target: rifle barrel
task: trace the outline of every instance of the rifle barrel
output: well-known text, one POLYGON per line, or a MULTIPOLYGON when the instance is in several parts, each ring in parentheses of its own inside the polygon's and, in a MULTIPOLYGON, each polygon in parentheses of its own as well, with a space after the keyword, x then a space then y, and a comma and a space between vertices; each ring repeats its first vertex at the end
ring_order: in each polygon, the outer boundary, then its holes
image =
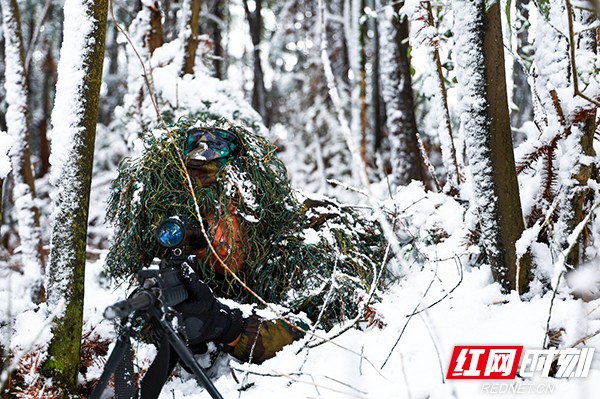
POLYGON ((107 319, 112 320, 116 318, 122 318, 126 317, 133 312, 137 310, 146 310, 156 302, 156 296, 148 290, 141 290, 132 297, 126 300, 120 301, 106 308, 104 312, 104 317, 107 319))

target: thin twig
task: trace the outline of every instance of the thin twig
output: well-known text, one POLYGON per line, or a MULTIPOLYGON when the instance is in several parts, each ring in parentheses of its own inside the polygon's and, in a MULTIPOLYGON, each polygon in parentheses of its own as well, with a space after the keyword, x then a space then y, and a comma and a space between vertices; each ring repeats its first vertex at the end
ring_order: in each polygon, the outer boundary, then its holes
POLYGON ((339 256, 339 252, 336 251, 335 261, 330 280, 330 287, 329 291, 326 296, 319 314, 317 318, 315 323, 311 329, 311 332, 314 333, 318 326, 321 321, 324 314, 332 297, 336 287, 336 282, 337 268, 339 256))
POLYGON ((568 35, 569 45, 569 51, 571 66, 571 72, 573 76, 573 90, 575 96, 579 96, 591 103, 597 106, 600 106, 600 102, 591 98, 583 93, 579 88, 579 84, 578 80, 577 71, 575 51, 575 44, 574 21, 573 7, 570 0, 565 0, 569 33, 568 35))
POLYGON ((600 305, 597 306, 587 313, 587 316, 591 315, 593 313, 597 310, 600 309, 600 305))
POLYGON ((430 282, 423 295, 420 301, 418 302, 413 311, 408 317, 408 319, 404 325, 398 337, 380 368, 383 369, 387 363, 402 337, 413 316, 419 313, 417 311, 423 300, 427 295, 433 284, 435 280, 435 276, 430 282))
MULTIPOLYGON (((347 397, 358 397, 331 387, 329 387, 314 382, 314 375, 306 373, 299 373, 295 372, 289 373, 279 372, 272 370, 269 372, 259 372, 251 370, 248 368, 243 369, 241 368, 232 367, 232 369, 240 372, 244 372, 263 377, 284 377, 295 383, 301 383, 311 385, 322 388, 329 391, 342 394, 351 395, 347 397), (307 376, 313 380, 313 383, 301 380, 294 377, 302 377, 307 376)), ((351 389, 362 395, 368 395, 368 393, 360 390, 349 384, 325 375, 322 376, 322 377, 351 389)))
POLYGON ((37 44, 41 30, 41 28, 48 14, 49 10, 51 6, 52 0, 46 0, 42 13, 37 25, 33 31, 33 35, 29 43, 29 44, 25 60, 25 70, 27 74, 29 70, 32 58, 33 58, 33 54, 37 46, 37 44))
POLYGON ((130 45, 135 54, 139 61, 143 72, 142 76, 148 89, 150 98, 158 118, 161 123, 167 130, 170 133, 168 126, 162 117, 162 116, 157 104, 152 87, 148 78, 149 75, 144 62, 141 56, 129 35, 128 34, 123 27, 119 24, 114 12, 113 5, 113 0, 110 0, 110 10, 111 16, 115 25, 119 31, 123 34, 130 45))
MULTIPOLYGON (((362 369, 362 357, 359 362, 359 375, 363 376, 362 369)), ((361 347, 361 356, 364 352, 364 343, 361 347)))
POLYGON ((425 320, 424 315, 427 315, 427 313, 420 313, 419 316, 425 327, 432 342, 435 351, 437 356, 438 364, 441 375, 442 384, 445 384, 444 368, 443 367, 440 352, 435 338, 429 326, 425 320))
POLYGON ((570 346, 573 348, 582 343, 600 334, 600 329, 598 329, 598 330, 591 334, 587 336, 580 339, 570 346))
POLYGON ((543 344, 543 348, 547 349, 547 340, 549 333, 551 317, 554 303, 559 287, 561 279, 565 273, 564 269, 559 275, 557 281, 556 286, 554 290, 550 305, 546 326, 545 334, 543 344))
POLYGON ((410 399, 412 398, 410 389, 409 384, 409 380, 407 376, 406 371, 404 360, 404 357, 401 352, 400 357, 402 373, 404 381, 406 388, 407 394, 407 398, 410 399))
POLYGON ((421 136, 417 131, 416 135, 417 139, 417 143, 425 164, 433 181, 436 188, 437 192, 441 192, 442 190, 439 182, 435 174, 435 170, 426 151, 424 144, 421 138, 421 136))
MULTIPOLYGON (((455 258, 460 265, 458 268, 460 277, 458 283, 449 291, 443 296, 426 307, 410 315, 405 315, 405 317, 411 317, 426 311, 432 308, 441 302, 448 297, 459 287, 463 280, 463 276, 464 272, 463 271, 462 264, 455 254, 455 258)), ((437 277, 437 272, 435 272, 435 277, 437 277)))
POLYGON ((572 232, 568 237, 568 241, 570 241, 569 245, 566 249, 561 252, 565 259, 566 259, 568 255, 574 247, 578 242, 579 237, 582 233, 586 224, 588 223, 597 207, 600 205, 600 201, 596 201, 591 208, 584 219, 576 226, 572 232))

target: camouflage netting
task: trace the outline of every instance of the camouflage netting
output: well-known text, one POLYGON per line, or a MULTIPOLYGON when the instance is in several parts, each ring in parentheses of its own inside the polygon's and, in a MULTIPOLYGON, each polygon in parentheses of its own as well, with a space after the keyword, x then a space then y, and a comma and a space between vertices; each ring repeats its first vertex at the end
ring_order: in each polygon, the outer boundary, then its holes
MULTIPOLYGON (((184 169, 178 157, 178 151, 183 156, 192 176, 200 213, 208 222, 208 234, 211 239, 226 237, 226 250, 221 256, 245 283, 266 301, 287 306, 296 311, 305 311, 314 321, 324 308, 323 321, 326 325, 357 316, 360 304, 371 290, 375 273, 381 268, 385 243, 378 224, 348 207, 343 207, 331 200, 306 198, 302 200, 290 188, 285 167, 276 155, 274 147, 263 137, 223 119, 216 121, 182 118, 167 129, 157 129, 144 135, 145 149, 140 158, 127 160, 122 163, 109 200, 107 219, 115 226, 115 239, 106 260, 107 273, 118 282, 129 279, 141 268, 148 265, 159 250, 154 233, 160 222, 173 215, 185 215, 191 220, 198 220, 184 169), (192 169, 191 133, 193 126, 217 134, 234 133, 239 141, 235 154, 214 168, 214 182, 202 179, 192 169)), ((198 273, 222 295, 240 301, 254 302, 255 298, 226 272, 224 276, 214 271, 220 267, 214 257, 202 251, 198 273)))

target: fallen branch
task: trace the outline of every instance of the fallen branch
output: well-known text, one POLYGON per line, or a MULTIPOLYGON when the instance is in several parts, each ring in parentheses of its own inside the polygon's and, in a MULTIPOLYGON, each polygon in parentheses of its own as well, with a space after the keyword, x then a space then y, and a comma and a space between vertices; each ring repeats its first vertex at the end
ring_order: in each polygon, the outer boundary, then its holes
POLYGON ((598 330, 591 334, 580 339, 573 344, 572 343, 571 348, 573 348, 580 344, 581 344, 590 339, 600 334, 600 329, 598 329, 598 330))
MULTIPOLYGON (((270 372, 262 372, 250 370, 249 368, 242 368, 230 367, 234 370, 240 372, 263 377, 284 377, 295 383, 301 383, 315 386, 329 391, 346 395, 345 397, 353 397, 362 398, 367 397, 353 395, 347 392, 342 391, 335 388, 325 386, 321 384, 317 384, 313 378, 317 376, 311 374, 294 372, 290 373, 279 372, 271 369, 270 372), (302 377, 305 376, 310 378, 314 381, 312 383, 298 379, 297 377, 302 377)), ((349 384, 325 375, 320 377, 322 377, 351 389, 356 392, 362 395, 368 395, 368 392, 362 391, 349 384)))

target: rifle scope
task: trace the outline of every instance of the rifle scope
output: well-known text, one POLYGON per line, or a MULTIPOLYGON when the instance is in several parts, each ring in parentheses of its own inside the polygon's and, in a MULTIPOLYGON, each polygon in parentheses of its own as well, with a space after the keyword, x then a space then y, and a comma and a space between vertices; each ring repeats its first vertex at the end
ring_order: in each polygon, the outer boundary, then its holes
POLYGON ((173 216, 160 223, 156 230, 156 238, 159 244, 164 247, 170 249, 186 246, 198 249, 204 248, 208 246, 206 239, 198 222, 189 222, 185 216, 173 216))

